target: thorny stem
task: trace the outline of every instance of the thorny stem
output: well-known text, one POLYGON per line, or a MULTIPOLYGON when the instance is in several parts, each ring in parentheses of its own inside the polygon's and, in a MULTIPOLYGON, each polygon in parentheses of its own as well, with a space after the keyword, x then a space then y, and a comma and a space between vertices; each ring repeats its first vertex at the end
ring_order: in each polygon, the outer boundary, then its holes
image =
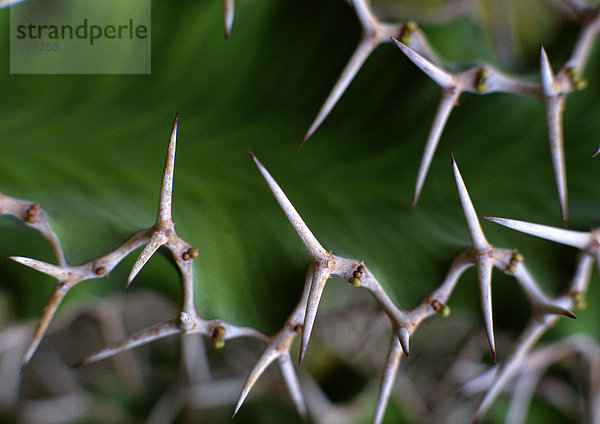
MULTIPOLYGON (((487 242, 457 166, 452 162, 458 191, 473 246, 456 255, 443 282, 417 306, 407 311, 400 310, 362 261, 335 256, 323 248, 274 180, 254 155, 250 154, 310 255, 311 261, 307 269, 302 297, 279 332, 269 338, 255 329, 235 326, 220 320, 206 320, 200 317, 194 305, 193 276, 193 260, 199 252, 175 234, 171 213, 174 165, 178 119, 176 115, 170 138, 161 185, 157 218, 154 226, 140 231, 114 251, 79 266, 68 265, 58 238, 37 204, 0 194, 0 214, 12 215, 39 231, 48 241, 58 264, 54 265, 22 257, 11 258, 56 278, 57 282, 43 311, 31 343, 25 355, 23 366, 27 364, 35 352, 62 300, 71 288, 83 281, 106 276, 125 257, 140 246, 146 245, 128 277, 128 285, 158 248, 164 246, 171 252, 180 271, 182 288, 181 312, 176 317, 135 334, 81 361, 80 365, 102 359, 147 342, 175 333, 199 333, 213 339, 216 347, 222 346, 226 339, 245 336, 262 340, 268 345, 246 380, 235 409, 234 415, 264 370, 276 359, 297 409, 303 417, 308 413, 290 356, 291 343, 297 334, 302 333, 300 360, 304 357, 324 287, 331 275, 338 275, 351 284, 368 290, 389 319, 393 334, 383 372, 374 422, 381 423, 393 385, 402 353, 409 354, 409 339, 422 321, 434 314, 445 314, 449 299, 460 277, 470 267, 477 266, 482 310, 489 344, 495 357, 490 289, 492 268, 496 267, 516 279, 532 307, 532 319, 517 342, 511 354, 496 374, 473 419, 481 418, 510 380, 534 358, 533 348, 541 336, 557 322, 559 315, 575 318, 569 309, 576 307, 587 291, 593 260, 600 269, 600 249, 596 230, 582 233, 497 218, 489 219, 507 226, 579 248, 581 253, 574 277, 564 294, 554 299, 545 295, 513 250, 495 248, 487 242)), ((411 205, 416 204, 438 143, 450 113, 464 91, 480 94, 503 92, 534 97, 544 102, 557 189, 564 225, 567 218, 567 193, 563 146, 562 115, 567 94, 584 86, 581 77, 600 26, 600 9, 574 0, 565 1, 582 22, 582 29, 571 56, 554 76, 545 51, 541 49, 540 69, 541 83, 534 83, 509 77, 487 65, 478 65, 459 73, 451 73, 443 68, 418 28, 411 24, 385 24, 378 21, 365 0, 353 0, 352 4, 363 29, 363 38, 305 137, 303 143, 321 124, 371 53, 379 44, 391 41, 442 88, 443 95, 426 144, 411 205)), ((225 35, 229 36, 233 20, 233 0, 223 0, 225 35)), ((593 399, 598 399, 600 390, 595 383, 593 399)), ((589 415, 598 418, 597 409, 589 415)))
MULTIPOLYGON (((303 297, 292 314, 293 319, 303 323, 300 361, 303 358, 317 312, 320 297, 330 274, 339 275, 354 286, 362 287, 368 290, 389 318, 393 331, 392 338, 381 384, 380 394, 374 422, 380 422, 397 371, 400 350, 409 355, 409 339, 423 320, 436 313, 443 311, 458 280, 464 271, 471 266, 477 266, 482 312, 489 344, 495 362, 495 348, 491 300, 491 271, 495 267, 514 276, 519 282, 534 310, 554 322, 559 315, 574 317, 566 308, 561 299, 553 300, 545 296, 540 288, 521 263, 522 258, 514 250, 493 248, 488 242, 484 235, 471 200, 454 159, 452 163, 456 185, 473 246, 458 255, 442 285, 411 310, 403 311, 396 307, 379 282, 362 261, 339 257, 331 253, 318 259, 325 250, 310 231, 294 207, 273 178, 255 156, 250 155, 311 256, 311 263, 307 270, 303 297), (302 310, 306 302, 306 312, 302 317, 302 310)), ((292 340, 295 336, 289 329, 295 323, 289 319, 262 356, 248 378, 236 407, 237 411, 257 379, 271 362, 290 349, 292 340)), ((526 338, 527 343, 534 344, 537 339, 526 338)), ((521 351, 527 347, 523 341, 521 351)))
MULTIPOLYGON (((576 295, 583 295, 587 290, 592 258, 600 257, 595 232, 582 233, 507 220, 492 218, 496 222, 530 230, 535 234, 577 246, 587 254, 582 256, 570 289, 561 297, 553 300, 545 295, 521 262, 522 258, 513 250, 493 248, 484 236, 471 200, 454 159, 452 163, 455 181, 473 246, 457 254, 444 281, 418 305, 410 310, 401 310, 397 307, 373 274, 360 260, 336 256, 323 248, 277 183, 254 155, 250 155, 309 253, 311 260, 307 269, 302 297, 280 331, 269 339, 255 329, 235 326, 220 320, 205 320, 198 315, 193 299, 193 259, 198 252, 176 235, 171 218, 172 186, 177 122, 176 118, 171 135, 164 169, 156 224, 137 233, 116 250, 78 266, 49 264, 28 258, 16 257, 12 259, 57 278, 58 282, 43 313, 31 346, 26 355, 25 364, 33 354, 61 301, 69 290, 81 281, 106 276, 127 255, 144 243, 150 244, 161 234, 160 243, 170 250, 180 271, 182 283, 182 299, 181 312, 176 317, 141 331, 81 361, 76 365, 83 365, 106 358, 148 342, 177 333, 197 333, 212 338, 217 348, 223 346, 225 340, 238 337, 252 337, 266 342, 268 346, 248 376, 235 409, 235 414, 264 370, 277 359, 287 386, 299 412, 304 417, 308 412, 290 356, 292 341, 302 332, 300 359, 304 356, 317 313, 320 299, 326 283, 332 275, 337 275, 352 285, 367 289, 387 316, 393 330, 386 362, 382 376, 380 392, 374 422, 381 422, 397 372, 401 353, 409 354, 409 340, 423 320, 435 314, 447 315, 449 299, 460 277, 471 265, 478 268, 483 315, 490 345, 494 354, 490 290, 491 282, 491 271, 494 266, 516 278, 535 312, 531 324, 518 341, 514 353, 502 368, 475 415, 475 420, 485 413, 497 395, 512 377, 542 334, 555 323, 559 315, 574 317, 568 309, 576 304, 576 295)), ((23 208, 23 203, 3 195, 0 199, 3 213, 18 213, 17 205, 23 208)), ((31 222, 31 206, 22 218, 27 222, 31 222)), ((158 246, 152 246, 151 253, 155 252, 158 246)))
POLYGON ((367 0, 353 0, 352 4, 363 30, 363 37, 356 50, 300 144, 304 143, 313 133, 327 116, 361 67, 376 46, 391 39, 402 52, 441 87, 444 93, 427 139, 426 145, 419 168, 412 200, 410 206, 416 206, 434 154, 451 111, 461 93, 466 91, 478 94, 501 92, 533 97, 543 102, 545 107, 549 141, 561 216, 564 227, 567 222, 567 190, 562 119, 566 95, 585 86, 585 82, 581 77, 595 39, 600 29, 600 6, 595 7, 575 1, 564 2, 567 9, 576 15, 582 22, 582 29, 571 56, 558 73, 556 79, 552 74, 550 80, 544 73, 549 67, 542 62, 548 60, 543 51, 541 69, 541 83, 533 83, 524 79, 510 77, 488 65, 478 64, 462 72, 451 73, 442 67, 441 62, 415 24, 394 25, 381 23, 371 10, 367 0))
MULTIPOLYGON (((159 247, 163 245, 170 251, 180 271, 182 288, 182 298, 181 311, 177 317, 139 332, 122 341, 118 342, 87 358, 80 361, 78 365, 94 362, 154 340, 176 333, 199 333, 213 339, 220 347, 226 340, 239 337, 251 337, 266 341, 266 336, 254 329, 232 325, 221 320, 206 320, 200 317, 194 304, 193 273, 193 260, 199 252, 178 236, 175 232, 171 216, 172 194, 178 115, 176 115, 169 141, 161 185, 156 225, 138 232, 122 245, 114 251, 78 266, 68 265, 59 254, 59 265, 53 265, 32 259, 20 257, 11 257, 15 261, 57 278, 57 283, 43 311, 31 344, 25 355, 23 367, 29 362, 42 339, 62 300, 71 288, 83 281, 107 276, 122 260, 141 245, 147 244, 133 267, 127 283, 132 280, 159 247)), ((45 221, 43 213, 37 205, 2 195, 0 199, 0 212, 20 216, 23 221, 42 232, 52 243, 56 240, 55 251, 62 252, 58 239, 45 221)))

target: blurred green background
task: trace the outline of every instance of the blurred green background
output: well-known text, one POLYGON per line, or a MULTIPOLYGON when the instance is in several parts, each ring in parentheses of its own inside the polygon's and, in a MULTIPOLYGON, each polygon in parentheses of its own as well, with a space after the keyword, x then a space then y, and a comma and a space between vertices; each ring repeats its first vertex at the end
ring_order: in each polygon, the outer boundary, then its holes
MULTIPOLYGON (((152 2, 152 73, 148 75, 9 75, 8 10, 0 10, 0 25, 4 34, 0 55, 0 192, 41 203, 60 237, 69 262, 77 265, 114 249, 136 231, 154 224, 163 161, 174 113, 180 112, 174 187, 173 213, 178 234, 201 251, 195 264, 196 304, 202 316, 256 328, 270 335, 277 331, 299 298, 308 256, 246 153, 250 148, 270 171, 327 250, 365 260, 400 308, 411 308, 440 284, 454 256, 470 244, 450 168, 450 151, 455 156, 478 214, 529 220, 558 227, 560 220, 542 105, 533 99, 501 94, 482 96, 464 94, 448 123, 417 206, 407 210, 427 133, 439 98, 439 88, 390 44, 379 46, 323 125, 301 149, 298 144, 359 40, 361 30, 351 8, 344 1, 238 1, 231 39, 224 40, 220 1, 152 2)), ((598 47, 594 48, 585 76, 590 87, 569 97, 565 114, 565 148, 569 193, 570 228, 586 230, 599 224, 598 160, 590 158, 600 143, 597 126, 600 121, 598 47)), ((0 295, 5 306, 0 329, 37 318, 51 289, 53 280, 5 259, 13 254, 51 261, 51 252, 41 237, 6 216, 0 219, 0 295)), ((490 242, 499 247, 518 248, 525 256, 527 264, 549 294, 558 294, 572 275, 576 251, 483 222, 482 226, 490 242)), ((421 26, 442 59, 465 64, 483 60, 498 64, 488 35, 488 23, 481 15, 421 26)), ((542 41, 556 70, 566 60, 579 28, 545 9, 548 17, 529 29, 539 37, 535 42, 523 35, 521 61, 513 69, 536 80, 538 47, 542 41)), ((495 271, 493 297, 497 332, 517 332, 529 318, 528 305, 513 280, 495 271)), ((151 289, 177 301, 180 287, 174 266, 158 255, 145 267, 129 290, 151 289)), ((235 421, 268 423, 298 420, 284 393, 282 400, 251 398, 235 421)), ((121 292, 134 254, 105 279, 85 282, 66 297, 66 305, 121 292)), ((596 338, 600 329, 598 280, 594 272, 587 310, 579 312, 577 321, 561 320, 548 339, 582 331, 596 338)), ((467 272, 449 306, 480 326, 475 271, 467 272)), ((354 296, 356 292, 336 278, 327 286, 324 309, 339 296, 354 296)), ((392 401, 385 423, 409 420, 392 401)), ((223 417, 194 418, 189 422, 228 422, 231 409, 224 408, 223 417)), ((150 400, 137 406, 133 415, 142 422, 152 405, 150 400)), ((320 344, 314 342, 307 354, 318 366, 320 344)), ((487 419, 502 422, 503 401, 487 419)), ((357 422, 370 422, 372 409, 357 417, 357 422)), ((161 388, 148 387, 147 399, 153 400, 161 388)), ((279 374, 269 377, 281 384, 279 374)), ((170 358, 176 368, 177 354, 170 358)))

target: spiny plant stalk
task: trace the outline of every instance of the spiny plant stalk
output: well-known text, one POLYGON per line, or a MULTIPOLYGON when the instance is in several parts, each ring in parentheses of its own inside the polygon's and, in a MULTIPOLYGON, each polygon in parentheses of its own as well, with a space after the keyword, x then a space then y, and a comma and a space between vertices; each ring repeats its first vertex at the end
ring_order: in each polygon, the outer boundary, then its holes
MULTIPOLYGON (((0 194, 0 214, 12 215, 39 232, 48 240, 56 260, 56 265, 16 255, 10 259, 56 278, 55 286, 43 310, 22 362, 22 369, 30 362, 46 333, 64 297, 80 282, 105 277, 126 257, 137 249, 143 247, 129 274, 125 286, 129 286, 144 266, 161 247, 169 251, 179 271, 182 292, 179 310, 173 318, 146 328, 79 361, 76 366, 92 363, 173 334, 198 334, 210 339, 216 349, 223 348, 227 339, 247 337, 264 342, 266 346, 245 379, 233 411, 234 417, 266 369, 277 360, 286 386, 300 416, 319 418, 305 395, 293 361, 291 349, 296 336, 300 336, 299 367, 303 363, 317 320, 320 303, 326 284, 337 275, 353 289, 363 288, 369 292, 390 334, 389 345, 380 374, 379 393, 372 422, 381 424, 398 375, 401 358, 410 354, 410 341, 423 321, 435 315, 448 316, 451 296, 464 272, 475 266, 485 336, 493 361, 497 361, 491 289, 494 268, 513 277, 530 305, 532 316, 505 360, 464 385, 463 392, 473 394, 484 393, 471 421, 477 422, 484 416, 502 392, 513 390, 506 420, 523 421, 532 395, 550 366, 578 354, 595 372, 590 374, 586 388, 586 421, 600 422, 600 362, 597 343, 583 337, 574 337, 538 347, 537 342, 561 317, 576 318, 572 311, 582 307, 588 289, 593 261, 600 271, 600 228, 585 233, 504 218, 485 218, 507 227, 580 249, 574 274, 561 295, 553 297, 545 293, 525 266, 522 256, 514 249, 496 247, 487 240, 455 159, 451 157, 451 168, 471 244, 455 256, 444 279, 412 309, 400 309, 363 260, 338 256, 323 247, 276 181, 254 154, 249 155, 307 251, 309 258, 301 297, 278 331, 270 337, 255 328, 238 326, 219 319, 208 320, 201 317, 195 305, 193 262, 200 252, 177 235, 172 217, 173 185, 178 119, 176 114, 170 135, 159 194, 157 218, 151 227, 140 230, 113 251, 78 265, 68 264, 59 240, 38 204, 0 194)), ((532 97, 541 101, 545 109, 554 176, 563 226, 567 226, 568 208, 562 119, 567 95, 586 86, 582 76, 600 27, 600 8, 578 0, 565 0, 559 3, 581 22, 581 32, 568 59, 555 74, 544 48, 539 46, 539 83, 512 77, 486 64, 478 64, 462 71, 452 72, 453 67, 442 63, 415 22, 380 22, 367 0, 350 0, 363 31, 359 44, 301 142, 305 143, 324 121, 367 59, 379 45, 391 42, 442 89, 441 99, 428 136, 418 172, 411 205, 416 205, 445 126, 462 93, 486 94, 499 92, 532 97)), ((225 37, 230 37, 234 13, 234 0, 223 0, 225 37)))
POLYGON ((333 275, 340 277, 352 287, 366 289, 386 316, 391 332, 389 347, 381 375, 379 394, 373 423, 381 423, 396 379, 401 356, 410 354, 410 339, 424 320, 434 315, 448 316, 450 298, 462 274, 471 267, 476 267, 484 326, 493 360, 496 356, 491 297, 492 270, 496 268, 515 278, 531 306, 533 317, 514 347, 512 353, 491 379, 486 394, 472 420, 477 421, 489 408, 498 395, 528 362, 533 348, 541 336, 556 323, 559 316, 575 318, 571 310, 587 292, 592 258, 598 262, 600 251, 596 233, 582 233, 497 218, 487 218, 501 224, 578 247, 583 251, 575 275, 564 294, 556 298, 548 297, 524 266, 522 256, 514 249, 496 248, 487 241, 454 157, 451 161, 453 175, 472 245, 458 254, 441 284, 412 309, 403 311, 397 307, 375 276, 362 260, 337 256, 321 245, 275 180, 257 158, 250 152, 251 157, 308 253, 310 258, 301 298, 279 331, 270 338, 256 329, 237 326, 218 319, 206 320, 200 316, 194 304, 193 261, 199 252, 176 234, 171 215, 174 168, 178 119, 176 115, 169 140, 160 192, 157 219, 154 225, 138 232, 114 251, 77 266, 67 265, 60 244, 38 205, 1 195, 0 209, 1 213, 13 215, 42 232, 53 246, 59 263, 54 265, 26 257, 11 257, 11 259, 56 278, 56 286, 41 316, 36 333, 24 359, 24 366, 30 360, 63 298, 71 288, 83 281, 104 277, 124 258, 137 248, 145 244, 127 280, 127 287, 139 271, 162 245, 170 252, 181 274, 182 295, 180 312, 173 318, 145 329, 78 362, 77 366, 88 364, 172 334, 200 334, 213 340, 215 348, 222 348, 226 339, 249 337, 264 341, 267 346, 246 379, 234 410, 235 415, 260 377, 270 364, 277 360, 287 387, 300 415, 306 418, 308 409, 291 357, 292 341, 301 334, 300 363, 305 356, 325 285, 333 275))
POLYGON ((151 227, 139 231, 118 248, 111 252, 80 265, 68 265, 64 259, 58 239, 47 223, 41 211, 37 206, 32 210, 31 203, 9 198, 3 195, 3 213, 15 214, 28 224, 41 231, 53 243, 55 251, 60 253, 58 266, 30 258, 20 257, 10 257, 15 261, 56 278, 57 282, 44 309, 32 342, 24 359, 23 366, 28 363, 42 339, 62 300, 73 287, 83 281, 105 277, 126 257, 140 246, 145 245, 129 275, 126 286, 129 286, 137 274, 159 248, 163 246, 169 250, 180 272, 182 289, 181 310, 178 315, 171 319, 141 331, 124 340, 116 343, 91 356, 80 361, 77 366, 100 360, 120 352, 176 333, 201 334, 211 338, 217 346, 221 347, 225 340, 240 337, 250 337, 266 341, 266 336, 253 328, 239 327, 220 320, 205 320, 198 313, 194 303, 194 288, 193 261, 198 255, 198 250, 182 239, 176 234, 171 214, 174 168, 178 119, 176 115, 169 141, 160 190, 158 211, 156 223, 151 227), (36 217, 35 222, 31 217, 33 213, 36 217))
POLYGON ((352 0, 352 5, 363 29, 363 36, 359 45, 303 139, 301 145, 310 137, 325 119, 373 50, 380 44, 391 40, 411 61, 431 78, 442 89, 442 96, 429 133, 419 168, 411 205, 416 206, 436 149, 451 112, 456 105, 462 93, 487 94, 499 92, 534 97, 545 105, 551 155, 563 226, 567 225, 568 210, 562 117, 567 96, 574 91, 585 88, 587 83, 582 76, 595 40, 600 29, 600 5, 595 6, 576 0, 565 0, 560 3, 573 12, 583 26, 570 57, 555 76, 543 47, 540 48, 540 82, 531 82, 525 79, 513 78, 487 64, 479 64, 461 72, 451 72, 446 69, 414 22, 390 24, 380 22, 371 9, 368 0, 352 0))

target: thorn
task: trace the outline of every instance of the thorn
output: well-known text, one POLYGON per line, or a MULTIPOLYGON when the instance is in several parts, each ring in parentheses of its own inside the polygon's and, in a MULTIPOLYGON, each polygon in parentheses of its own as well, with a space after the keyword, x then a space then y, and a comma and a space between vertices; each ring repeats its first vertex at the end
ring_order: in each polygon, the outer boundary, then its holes
POLYGON ((409 207, 411 208, 415 206, 418 200, 434 155, 440 140, 441 136, 446 124, 460 94, 459 90, 455 90, 451 93, 443 92, 440 102, 429 133, 419 168, 412 201, 409 207))
POLYGON ((400 327, 399 331, 398 332, 398 338, 403 351, 407 357, 408 355, 409 357, 409 341, 410 335, 408 329, 405 327, 400 327))
POLYGON ((459 92, 454 76, 433 63, 429 60, 422 56, 414 50, 399 41, 392 36, 391 39, 398 48, 418 67, 424 72, 440 86, 445 90, 449 90, 454 89, 459 92))
POLYGON ((262 164, 252 152, 248 151, 252 159, 259 170, 290 223, 300 238, 302 242, 312 258, 320 258, 330 256, 321 245, 312 233, 278 184, 262 164))
POLYGON ((583 250, 589 246, 590 242, 590 233, 563 229, 537 224, 521 221, 509 219, 493 217, 484 217, 486 219, 512 229, 518 231, 538 237, 577 248, 583 250))
POLYGON ((222 0, 223 11, 224 15, 224 24, 225 40, 229 39, 231 33, 234 17, 234 0, 222 0))
POLYGON ((250 391, 258 379, 269 365, 278 357, 282 354, 271 344, 263 353, 251 371, 246 380, 242 389, 232 416, 232 419, 236 415, 250 391))
POLYGON ((150 327, 149 327, 134 334, 125 339, 106 347, 100 351, 86 358, 79 361, 73 365, 74 369, 115 355, 126 350, 129 350, 141 345, 160 339, 173 334, 182 332, 178 326, 179 319, 178 317, 150 327))
POLYGON ((543 46, 540 46, 540 68, 541 82, 544 94, 546 96, 552 97, 556 95, 556 91, 554 87, 554 82, 555 78, 547 55, 545 50, 543 46))
POLYGON ((316 317, 320 301, 325 285, 331 274, 331 269, 320 266, 315 269, 313 276, 308 298, 303 328, 300 351, 299 364, 301 364, 304 358, 316 317))
POLYGON ((308 416, 306 404, 300 386, 299 380, 293 365, 289 351, 286 351, 285 354, 281 355, 278 360, 282 374, 291 397, 296 407, 298 413, 305 422, 307 420, 308 416))
POLYGON ((375 42, 372 37, 366 36, 363 37, 343 71, 322 106, 312 124, 299 145, 302 146, 312 135, 326 118, 352 81, 364 63, 379 43, 375 42))
POLYGON ((157 217, 157 223, 171 223, 172 221, 171 213, 173 184, 176 145, 178 121, 178 114, 177 112, 173 125, 169 140, 168 149, 163 170, 163 174, 161 184, 159 200, 159 207, 157 217))
POLYGON ((381 424, 389 400, 396 376, 398 367, 401 357, 401 346, 399 340, 396 334, 392 334, 391 340, 384 369, 382 374, 380 387, 374 419, 374 424, 381 424))
POLYGON ((9 256, 9 259, 22 264, 35 270, 55 278, 58 280, 68 280, 71 276, 69 272, 63 267, 55 265, 49 264, 45 262, 29 258, 17 256, 9 256))
POLYGON ((455 181, 461 204, 466 221, 473 246, 477 252, 482 252, 491 248, 483 233, 473 205, 457 165, 453 155, 451 153, 451 159, 455 181))
POLYGON ((479 257, 477 265, 480 296, 480 300, 486 333, 494 364, 496 361, 496 354, 494 333, 493 324, 492 301, 491 296, 491 276, 494 260, 493 256, 489 256, 484 254, 485 255, 479 257))
POLYGON ((125 288, 128 288, 134 279, 143 267, 157 250, 164 244, 166 243, 167 239, 162 231, 155 231, 149 241, 146 245, 138 258, 134 264, 131 270, 126 283, 125 288))
POLYGON ((540 46, 540 68, 541 82, 545 98, 543 101, 545 105, 551 155, 559 201, 561 216, 564 229, 567 225, 567 189, 564 150, 564 141, 562 119, 565 100, 565 96, 560 96, 560 94, 555 86, 555 78, 548 58, 543 46, 540 46))

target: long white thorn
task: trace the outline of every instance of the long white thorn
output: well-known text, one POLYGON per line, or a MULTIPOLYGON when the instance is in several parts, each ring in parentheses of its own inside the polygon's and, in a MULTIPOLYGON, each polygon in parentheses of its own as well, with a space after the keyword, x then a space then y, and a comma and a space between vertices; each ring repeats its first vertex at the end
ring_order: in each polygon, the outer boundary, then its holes
POLYGON ((71 275, 68 269, 65 267, 58 266, 34 259, 24 257, 16 256, 12 256, 8 258, 45 274, 53 277, 59 280, 66 280, 70 279, 71 275))
POLYGON ((518 231, 538 237, 584 250, 590 243, 590 234, 586 232, 574 231, 537 224, 510 219, 491 217, 483 217, 486 219, 512 229, 518 231))
POLYGON ((496 354, 493 321, 491 286, 491 277, 494 261, 493 257, 484 254, 478 258, 477 263, 478 278, 480 295, 480 300, 485 329, 489 346, 491 350, 493 361, 496 362, 496 354))
POLYGON ((391 393, 395 381, 398 368, 401 357, 402 350, 399 339, 393 331, 392 335, 385 366, 383 371, 376 409, 373 423, 378 424, 382 423, 385 412, 391 393))
POLYGON ((296 372, 293 365, 289 351, 279 357, 279 362, 280 368, 290 395, 299 414, 305 421, 308 416, 306 404, 304 398, 296 372))
POLYGON ((318 308, 325 285, 331 274, 331 270, 322 266, 318 266, 314 271, 306 309, 305 318, 304 322, 300 349, 299 362, 302 363, 310 338, 318 310, 318 308))
POLYGON ((560 93, 555 81, 555 78, 547 55, 543 47, 540 47, 540 70, 541 80, 544 97, 543 101, 545 106, 551 156, 558 195, 563 226, 566 226, 568 216, 567 205, 567 189, 564 150, 564 140, 562 119, 565 101, 564 95, 560 93))
POLYGON ((421 55, 411 48, 396 39, 392 37, 392 40, 401 51, 418 67, 432 79, 443 89, 448 90, 456 87, 457 82, 454 76, 421 55))
POLYGON ((281 208, 312 258, 321 258, 327 256, 327 253, 312 233, 283 191, 266 169, 253 153, 249 151, 250 156, 260 171, 281 208))
POLYGON ((148 261, 152 256, 162 245, 166 243, 167 239, 162 231, 156 231, 152 236, 150 240, 146 245, 137 259, 132 268, 129 275, 127 280, 126 287, 129 287, 133 280, 148 261))
POLYGON ((269 346, 263 353, 251 371, 246 380, 242 389, 233 414, 235 416, 256 382, 269 365, 282 354, 275 347, 269 346))
POLYGON ((448 120, 450 114, 453 109, 460 94, 456 89, 443 92, 439 105, 430 130, 419 168, 413 196, 410 207, 414 207, 418 201, 429 169, 434 155, 440 140, 443 131, 448 120))
POLYGON ((378 44, 377 41, 365 35, 360 42, 348 63, 342 72, 339 78, 322 106, 313 122, 299 145, 304 144, 313 134, 326 118, 350 84, 364 63, 368 58, 378 44))
POLYGON ((461 204, 466 221, 473 246, 477 252, 482 252, 491 248, 483 233, 476 213, 465 185, 455 160, 453 156, 451 158, 455 181, 461 204))
POLYGON ((114 355, 123 351, 132 349, 136 347, 182 331, 178 327, 179 318, 175 318, 161 323, 138 332, 126 339, 111 345, 91 356, 75 364, 76 367, 84 365, 101 360, 114 355))
POLYGON ((157 218, 157 223, 160 222, 166 223, 171 221, 172 195, 173 187, 174 169, 176 146, 178 119, 178 114, 177 112, 173 125, 169 140, 168 148, 164 166, 159 199, 159 204, 157 218))

